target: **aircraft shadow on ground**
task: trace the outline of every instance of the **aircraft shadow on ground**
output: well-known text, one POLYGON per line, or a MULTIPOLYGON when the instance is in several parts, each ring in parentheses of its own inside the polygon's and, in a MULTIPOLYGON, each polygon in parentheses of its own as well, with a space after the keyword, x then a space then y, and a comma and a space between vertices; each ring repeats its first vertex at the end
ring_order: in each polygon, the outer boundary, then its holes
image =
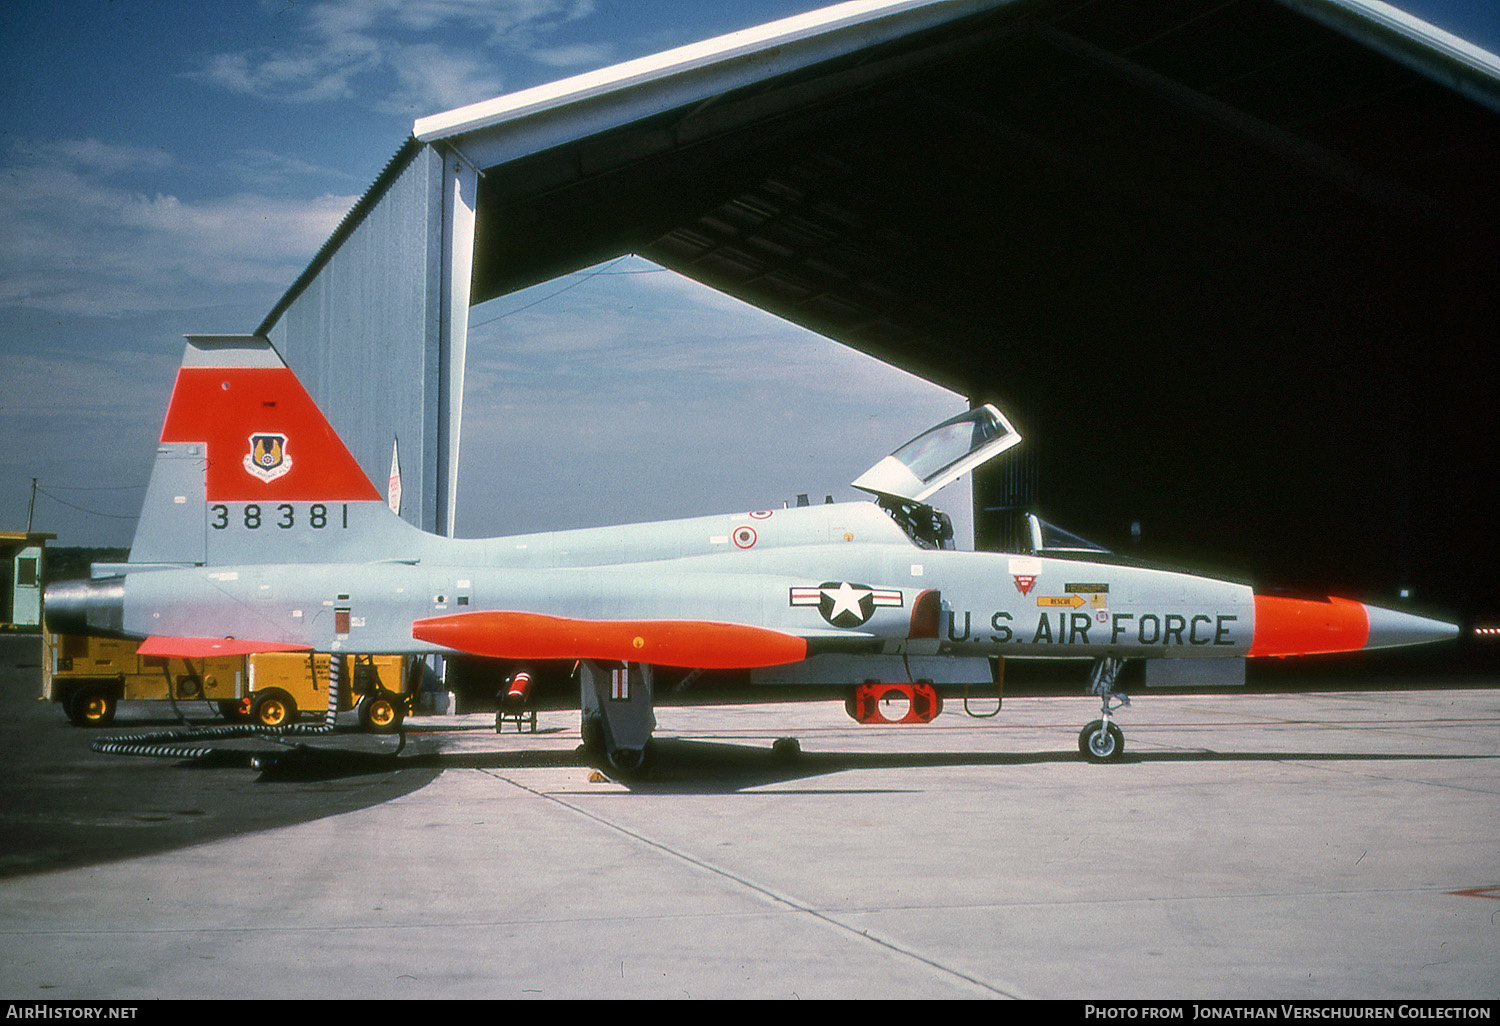
MULTIPOLYGON (((71 790, 49 791, 31 818, 38 822, 7 841, 10 850, 0 853, 0 878, 127 858, 356 810, 417 791, 450 769, 480 770, 497 776, 537 768, 591 771, 597 763, 578 749, 508 747, 492 751, 438 751, 432 738, 415 733, 403 747, 399 739, 358 735, 315 739, 293 745, 257 742, 246 748, 226 748, 134 774, 109 774, 118 786, 81 804, 71 790)), ((794 752, 785 744, 775 746, 669 738, 657 740, 649 772, 632 780, 607 770, 587 783, 583 772, 568 774, 568 793, 584 793, 599 780, 617 781, 623 788, 599 788, 600 796, 734 795, 774 786, 777 793, 888 794, 924 790, 921 770, 950 767, 998 768, 1081 762, 1077 751, 1015 752, 794 752), (876 780, 858 776, 813 783, 831 774, 862 770, 899 771, 876 780)), ((1322 762, 1347 764, 1497 758, 1489 755, 1396 754, 1329 752, 1226 752, 1199 750, 1128 752, 1117 765, 1092 767, 1103 781, 1135 764, 1184 763, 1322 762)))
MULTIPOLYGON (((969 752, 885 753, 853 752, 810 752, 691 739, 659 739, 653 742, 653 759, 644 773, 629 775, 617 773, 580 749, 514 749, 478 752, 371 753, 309 746, 289 756, 283 751, 276 763, 262 767, 262 779, 325 779, 404 770, 439 772, 449 769, 496 771, 548 768, 599 769, 605 776, 640 794, 726 794, 762 786, 794 782, 852 770, 914 770, 944 767, 1006 767, 1083 762, 1078 751, 1002 753, 969 752)), ((1127 752, 1115 763, 1097 767, 1103 773, 1120 766, 1156 763, 1313 762, 1346 763, 1496 758, 1488 755, 1285 751, 1271 752, 1229 752, 1204 750, 1127 752)), ((857 791, 895 791, 904 789, 885 787, 857 791)))

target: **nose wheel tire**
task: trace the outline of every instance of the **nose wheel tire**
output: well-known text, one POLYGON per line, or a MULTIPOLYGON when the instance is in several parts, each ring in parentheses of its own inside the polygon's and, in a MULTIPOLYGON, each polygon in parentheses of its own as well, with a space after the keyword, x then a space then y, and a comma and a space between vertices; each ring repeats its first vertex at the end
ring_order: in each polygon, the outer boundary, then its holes
POLYGON ((1097 720, 1090 722, 1079 734, 1079 751, 1088 761, 1101 763, 1118 760, 1124 752, 1124 743, 1123 734, 1114 723, 1097 720))

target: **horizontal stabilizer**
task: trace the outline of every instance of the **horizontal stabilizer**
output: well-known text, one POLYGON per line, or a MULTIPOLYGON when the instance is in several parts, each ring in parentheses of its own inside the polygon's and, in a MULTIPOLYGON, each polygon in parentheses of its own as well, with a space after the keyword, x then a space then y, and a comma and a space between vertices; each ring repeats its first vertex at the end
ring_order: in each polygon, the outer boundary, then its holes
POLYGON ((509 659, 585 659, 642 663, 685 668, 732 669, 779 665, 807 658, 807 642, 799 637, 771 629, 731 623, 685 620, 587 620, 513 611, 479 611, 417 620, 412 627, 413 638, 471 655, 509 659))
POLYGON ((153 636, 148 638, 137 648, 138 655, 145 657, 172 658, 197 658, 244 655, 273 652, 311 651, 311 646, 305 645, 237 638, 210 638, 153 636))

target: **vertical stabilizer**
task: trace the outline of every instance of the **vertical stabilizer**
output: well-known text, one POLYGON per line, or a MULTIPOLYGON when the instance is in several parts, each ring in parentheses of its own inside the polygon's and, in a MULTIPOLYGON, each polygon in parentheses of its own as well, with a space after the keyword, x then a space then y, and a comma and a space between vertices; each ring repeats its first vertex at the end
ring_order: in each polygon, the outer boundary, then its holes
POLYGON ((210 503, 300 501, 380 501, 379 493, 300 382, 265 339, 254 336, 189 336, 183 364, 179 371, 163 429, 162 443, 207 443, 206 499, 210 503))
POLYGON ((206 462, 202 443, 172 444, 162 442, 158 447, 145 498, 130 551, 130 562, 135 563, 204 563, 206 558, 204 477, 206 462))
POLYGON ((366 544, 361 559, 376 554, 386 546, 370 545, 372 529, 391 538, 402 533, 383 498, 303 386, 266 339, 258 336, 188 336, 185 354, 174 385, 147 494, 131 552, 132 563, 185 563, 208 564, 326 561, 366 544))

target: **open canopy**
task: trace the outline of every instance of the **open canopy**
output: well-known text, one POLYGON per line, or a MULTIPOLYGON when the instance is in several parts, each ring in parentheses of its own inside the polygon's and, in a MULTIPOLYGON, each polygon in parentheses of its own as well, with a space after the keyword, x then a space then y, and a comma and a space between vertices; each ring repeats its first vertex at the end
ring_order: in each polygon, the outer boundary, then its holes
POLYGON ((994 405, 985 405, 956 416, 922 433, 885 458, 852 483, 853 487, 879 495, 920 503, 937 491, 1019 443, 1022 438, 994 405))

